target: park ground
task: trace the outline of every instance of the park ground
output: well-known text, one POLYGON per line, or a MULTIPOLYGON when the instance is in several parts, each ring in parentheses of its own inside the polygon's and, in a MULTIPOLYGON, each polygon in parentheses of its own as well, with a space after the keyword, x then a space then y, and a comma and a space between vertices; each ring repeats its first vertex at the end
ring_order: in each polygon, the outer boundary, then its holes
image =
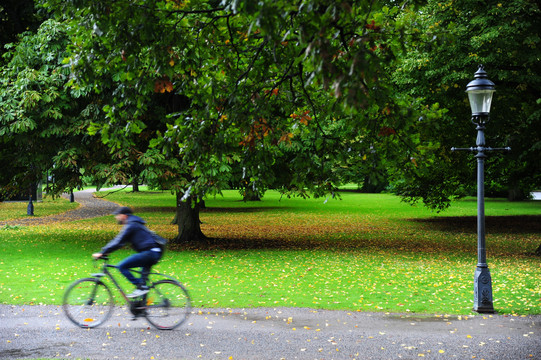
MULTIPOLYGON (((421 206, 411 207, 392 195, 345 192, 338 199, 289 199, 270 192, 259 202, 241 202, 238 192, 230 191, 221 196, 207 199, 207 208, 201 215, 202 231, 212 239, 205 244, 172 246, 158 266, 159 271, 179 278, 190 290, 196 307, 303 307, 360 311, 400 312, 471 315, 473 273, 477 262, 476 199, 467 199, 454 203, 446 213, 432 213, 421 206)), ((2 260, 2 273, 7 275, 0 284, 0 302, 12 304, 59 304, 65 287, 75 279, 94 270, 90 254, 98 250, 120 230, 111 215, 73 221, 42 222, 57 215, 42 216, 38 214, 33 220, 39 221, 35 226, 4 225, 0 231, 4 241, 4 250, 11 255, 2 260)), ((541 314, 541 259, 533 254, 541 242, 541 202, 534 201, 517 203, 497 199, 487 201, 487 253, 493 281, 495 307, 499 314, 541 314)), ((169 192, 123 192, 97 194, 115 205, 129 205, 149 223, 149 227, 167 238, 175 237, 177 229, 171 223, 174 213, 175 197, 169 192)), ((56 200, 60 207, 77 208, 77 204, 56 200)), ((131 250, 126 249, 112 255, 115 262, 131 250)))
MULTIPOLYGON (((487 235, 497 314, 472 314, 472 281, 475 264, 475 201, 467 198, 444 214, 435 214, 418 207, 412 208, 391 196, 344 193, 341 199, 309 199, 281 199, 273 194, 256 203, 240 202, 236 193, 226 193, 224 198, 209 199, 202 215, 202 231, 217 240, 196 246, 172 247, 158 269, 181 279, 190 290, 195 308, 189 324, 169 334, 155 331, 142 321, 130 322, 121 307, 117 318, 88 334, 66 322, 58 305, 65 287, 76 278, 86 276, 93 270, 89 254, 117 232, 118 228, 110 216, 91 219, 35 225, 3 225, 1 232, 8 256, 2 259, 0 293, 2 323, 2 358, 152 358, 259 359, 358 358, 387 359, 428 357, 449 358, 519 359, 540 358, 540 261, 532 254, 540 241, 538 201, 515 205, 498 199, 487 203, 487 235), (127 350, 136 347, 140 357, 127 350)), ((146 192, 139 194, 120 192, 105 196, 116 204, 131 205, 159 234, 172 237, 177 229, 170 224, 175 198, 169 193, 146 192)), ((60 200, 58 207, 78 208, 60 200)))

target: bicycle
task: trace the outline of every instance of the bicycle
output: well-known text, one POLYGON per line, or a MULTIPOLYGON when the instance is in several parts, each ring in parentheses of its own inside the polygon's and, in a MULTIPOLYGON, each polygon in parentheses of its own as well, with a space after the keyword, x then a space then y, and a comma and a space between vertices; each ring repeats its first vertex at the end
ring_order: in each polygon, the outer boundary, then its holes
MULTIPOLYGON (((169 276, 154 272, 145 275, 150 292, 132 300, 127 296, 108 268, 118 268, 108 263, 108 257, 103 256, 99 259, 104 260, 102 272, 93 274, 89 277, 80 279, 71 284, 66 290, 63 300, 63 310, 70 321, 81 328, 94 328, 104 323, 111 315, 114 308, 114 301, 112 291, 103 281, 105 277, 110 279, 127 303, 134 320, 139 317, 145 317, 150 324, 160 330, 173 330, 185 322, 190 312, 191 306, 191 300, 185 287, 175 279, 169 276), (166 278, 148 283, 148 277, 152 275, 166 278)), ((141 271, 132 270, 130 270, 141 275, 141 271)))

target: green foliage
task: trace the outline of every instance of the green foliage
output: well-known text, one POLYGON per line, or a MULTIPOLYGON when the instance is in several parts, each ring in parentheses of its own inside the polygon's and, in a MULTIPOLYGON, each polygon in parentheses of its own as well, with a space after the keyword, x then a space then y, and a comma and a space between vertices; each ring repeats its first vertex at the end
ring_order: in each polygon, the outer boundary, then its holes
POLYGON ((25 32, 11 52, 5 53, 6 65, 1 68, 0 79, 3 88, 0 92, 0 161, 3 171, 0 177, 0 184, 4 193, 20 193, 31 184, 39 181, 47 170, 51 169, 50 175, 56 178, 55 189, 49 189, 50 192, 61 192, 67 189, 72 189, 80 184, 79 170, 85 162, 90 147, 99 148, 99 144, 93 143, 86 133, 87 119, 80 114, 87 104, 81 97, 80 89, 67 87, 71 71, 62 64, 68 42, 66 33, 69 27, 53 20, 46 20, 35 33, 25 32))
POLYGON ((105 1, 87 4, 76 1, 45 1, 45 5, 70 23, 71 55, 65 62, 71 69, 74 81, 86 88, 92 88, 100 99, 106 117, 93 122, 89 128, 90 134, 99 135, 115 155, 122 149, 133 149, 128 161, 133 166, 138 163, 146 180, 156 187, 173 189, 196 197, 231 186, 256 189, 261 194, 269 187, 280 188, 286 194, 324 194, 353 179, 381 188, 385 186, 387 169, 411 142, 406 130, 422 109, 420 105, 390 91, 385 65, 394 60, 404 35, 405 23, 396 23, 400 11, 409 12, 413 8, 377 5, 370 2, 330 2, 311 1, 297 4, 281 1, 215 3, 192 1, 188 3, 135 1, 105 1))
POLYGON ((497 145, 510 145, 515 149, 511 157, 493 156, 487 163, 490 190, 502 190, 502 182, 525 193, 539 182, 538 132, 539 114, 539 6, 533 0, 514 0, 511 8, 492 0, 489 6, 468 0, 445 2, 302 1, 189 1, 105 0, 100 2, 39 0, 40 9, 55 16, 57 22, 47 21, 35 35, 27 34, 10 54, 2 77, 8 89, 0 95, 2 139, 13 149, 19 144, 31 155, 14 158, 12 149, 2 154, 6 164, 18 163, 11 183, 14 188, 44 169, 54 167, 64 189, 76 186, 81 175, 94 176, 99 184, 138 181, 141 177, 154 188, 170 189, 193 201, 231 187, 260 196, 271 187, 288 196, 322 196, 335 193, 340 184, 355 182, 365 191, 380 191, 388 186, 409 201, 422 201, 432 209, 444 210, 453 198, 471 193, 473 162, 466 154, 450 154, 450 146, 460 146, 475 131, 464 119, 468 117, 463 88, 479 62, 499 70, 493 79, 499 86, 493 109, 499 116, 491 121, 487 137, 497 145), (520 112, 520 119, 510 132, 502 120, 516 117, 520 112), (46 139, 52 140, 42 146, 48 151, 34 149, 46 139), (35 160, 34 154, 41 154, 46 160, 35 160), (33 59, 30 67, 20 59, 33 59), (18 134, 15 141, 7 134, 18 134))
POLYGON ((420 170, 414 171, 399 171, 397 185, 398 193, 407 195, 413 200, 421 198, 426 202, 437 205, 457 195, 472 193, 475 186, 474 172, 476 163, 471 155, 450 153, 450 147, 469 147, 475 145, 475 126, 468 121, 471 115, 464 89, 479 65, 484 64, 490 79, 495 82, 497 90, 492 103, 492 115, 486 131, 488 146, 497 147, 510 146, 513 152, 504 154, 490 153, 486 165, 487 192, 520 199, 527 197, 531 190, 541 184, 539 176, 541 163, 537 155, 539 146, 541 116, 540 98, 541 70, 539 59, 541 52, 541 10, 537 1, 519 0, 510 2, 492 1, 482 3, 466 0, 449 2, 429 1, 414 18, 417 29, 423 36, 420 41, 412 41, 405 44, 406 51, 394 71, 394 80, 398 86, 397 91, 421 98, 428 104, 437 104, 449 110, 441 120, 431 123, 422 134, 421 142, 429 141, 440 146, 432 154, 430 163, 419 163, 420 170))

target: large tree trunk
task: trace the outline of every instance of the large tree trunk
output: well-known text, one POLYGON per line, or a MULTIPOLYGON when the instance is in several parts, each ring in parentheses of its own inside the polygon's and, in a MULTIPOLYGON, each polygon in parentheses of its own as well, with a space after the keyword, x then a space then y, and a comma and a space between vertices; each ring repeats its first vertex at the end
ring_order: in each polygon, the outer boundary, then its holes
POLYGON ((138 178, 136 177, 134 177, 132 181, 132 191, 134 192, 138 192, 140 191, 139 187, 138 178))
POLYGON ((176 209, 176 215, 173 223, 178 224, 178 235, 173 241, 176 243, 189 243, 200 242, 206 239, 206 236, 201 231, 199 214, 201 208, 204 208, 204 202, 190 196, 187 200, 182 201, 182 194, 177 192, 176 197, 177 202, 176 209))

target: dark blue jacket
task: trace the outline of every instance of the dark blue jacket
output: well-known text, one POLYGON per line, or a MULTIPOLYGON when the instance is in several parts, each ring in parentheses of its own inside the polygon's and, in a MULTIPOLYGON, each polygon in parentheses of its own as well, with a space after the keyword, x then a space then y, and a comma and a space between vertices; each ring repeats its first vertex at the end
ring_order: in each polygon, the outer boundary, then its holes
POLYGON ((147 251, 148 250, 159 247, 153 238, 149 230, 145 226, 145 221, 139 217, 134 215, 129 215, 127 222, 123 227, 119 234, 101 249, 101 253, 108 254, 124 246, 128 243, 131 243, 132 248, 137 252, 147 251))

